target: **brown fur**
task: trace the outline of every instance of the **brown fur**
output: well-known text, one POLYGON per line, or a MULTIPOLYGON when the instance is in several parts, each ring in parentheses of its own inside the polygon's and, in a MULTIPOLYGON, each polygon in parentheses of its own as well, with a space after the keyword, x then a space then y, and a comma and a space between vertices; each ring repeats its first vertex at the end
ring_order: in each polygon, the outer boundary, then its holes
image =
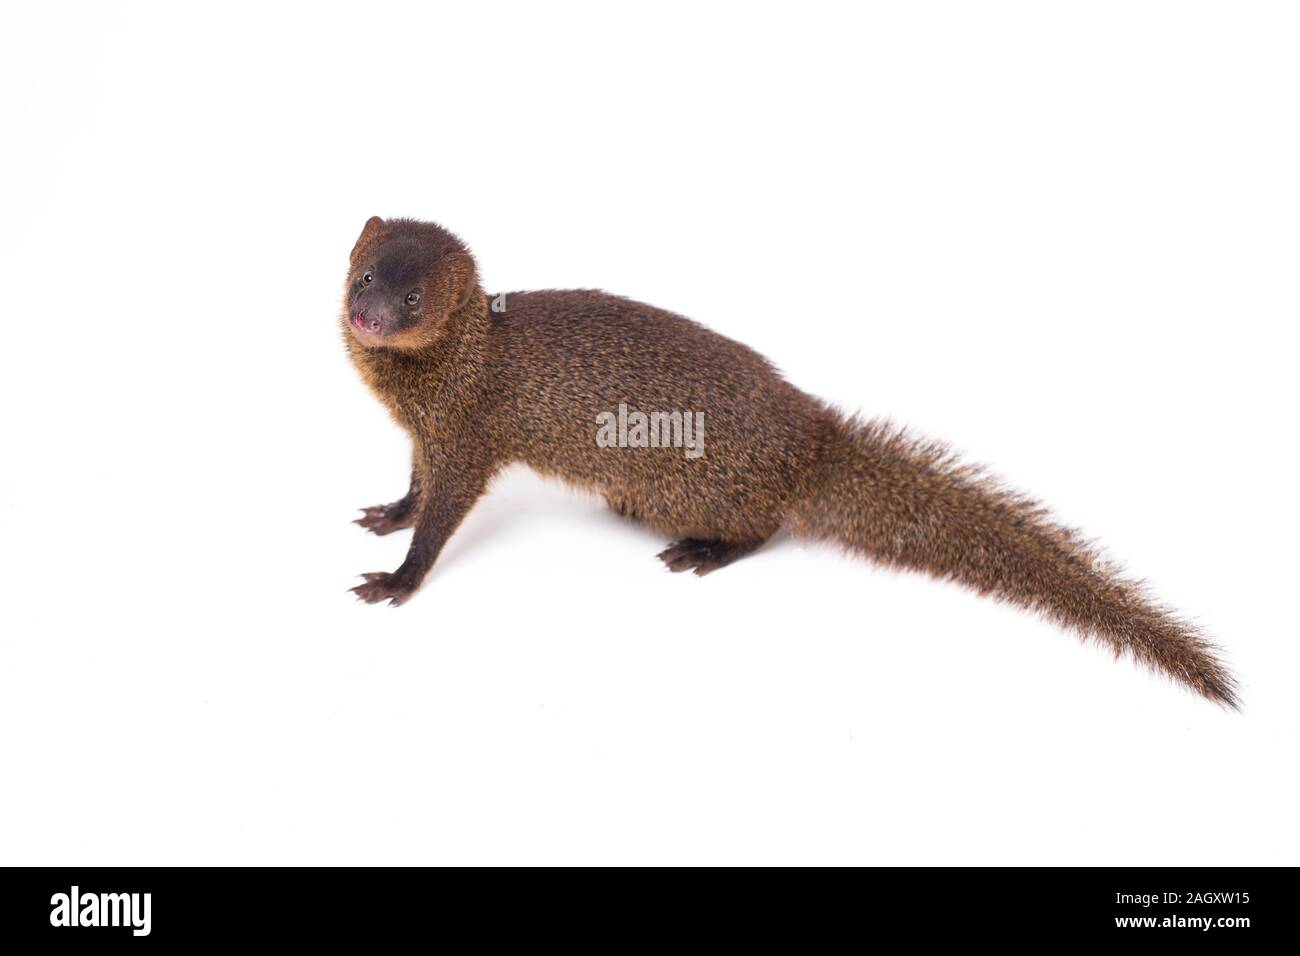
POLYGON ((1005 490, 937 445, 920 442, 883 423, 848 420, 783 380, 768 361, 750 349, 673 313, 593 290, 508 293, 502 314, 492 312, 467 248, 448 232, 430 223, 372 218, 353 249, 342 324, 350 356, 371 388, 413 439, 412 490, 395 504, 368 509, 358 523, 381 534, 405 527, 416 529, 408 558, 396 572, 370 574, 355 591, 363 601, 401 603, 415 591, 449 537, 500 468, 515 461, 603 496, 612 508, 679 541, 660 555, 672 570, 707 573, 747 554, 784 526, 797 536, 830 540, 884 564, 928 572, 1033 610, 1172 676, 1215 701, 1235 706, 1234 680, 1193 627, 1146 598, 1139 587, 1102 563, 1096 551, 1031 501, 1005 490), (624 404, 638 410, 705 412, 705 454, 692 460, 678 448, 603 448, 596 445, 596 415, 624 404), (372 333, 352 320, 359 313, 382 316, 382 332, 372 333), (406 304, 411 291, 419 292, 419 306, 406 304))

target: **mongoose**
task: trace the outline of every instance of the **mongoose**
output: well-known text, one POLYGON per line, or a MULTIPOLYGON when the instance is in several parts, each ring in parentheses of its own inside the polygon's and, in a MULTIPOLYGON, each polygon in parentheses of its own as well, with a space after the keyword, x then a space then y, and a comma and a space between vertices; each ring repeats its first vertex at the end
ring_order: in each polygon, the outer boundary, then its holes
POLYGON ((434 223, 372 217, 351 251, 341 322, 347 349, 363 378, 413 440, 411 488, 399 502, 365 509, 357 523, 379 535, 410 527, 415 533, 404 563, 393 573, 369 573, 354 591, 362 601, 401 604, 418 588, 446 542, 500 468, 515 461, 599 495, 614 509, 673 540, 659 556, 672 571, 713 572, 756 550, 781 527, 801 538, 828 540, 885 565, 924 571, 1032 610, 1149 665, 1225 706, 1237 706, 1235 681, 1197 628, 1146 597, 1140 586, 1117 573, 1076 533, 1054 522, 1042 507, 956 460, 944 447, 884 423, 847 418, 786 382, 764 356, 677 314, 598 291, 540 291, 486 295, 471 253, 459 239, 434 223), (699 415, 703 453, 689 456, 669 441, 650 447, 601 447, 601 417, 629 408, 699 415))

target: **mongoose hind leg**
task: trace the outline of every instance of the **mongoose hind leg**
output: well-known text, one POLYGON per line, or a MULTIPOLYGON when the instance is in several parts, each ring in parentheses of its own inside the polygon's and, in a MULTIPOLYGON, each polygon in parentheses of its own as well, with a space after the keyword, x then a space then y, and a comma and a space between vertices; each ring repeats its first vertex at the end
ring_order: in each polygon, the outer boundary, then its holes
POLYGON ((756 550, 763 542, 733 542, 687 538, 672 544, 657 556, 674 572, 693 570, 696 575, 702 576, 727 565, 756 550))

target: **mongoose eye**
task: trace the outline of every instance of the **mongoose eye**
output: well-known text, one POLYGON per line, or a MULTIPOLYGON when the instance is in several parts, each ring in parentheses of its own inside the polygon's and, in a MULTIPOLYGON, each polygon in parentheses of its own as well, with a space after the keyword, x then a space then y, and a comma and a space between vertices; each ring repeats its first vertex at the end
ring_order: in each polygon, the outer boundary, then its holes
POLYGON ((363 276, 363 282, 369 284, 373 279, 373 273, 368 271, 363 276))
POLYGON ((418 293, 412 291, 406 298, 407 304, 412 306, 418 303, 420 297, 418 293))

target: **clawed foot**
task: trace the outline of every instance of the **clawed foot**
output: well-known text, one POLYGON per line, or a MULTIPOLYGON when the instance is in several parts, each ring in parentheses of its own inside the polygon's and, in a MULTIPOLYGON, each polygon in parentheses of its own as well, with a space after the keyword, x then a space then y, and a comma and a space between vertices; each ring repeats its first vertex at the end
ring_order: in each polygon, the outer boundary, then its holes
POLYGON ((408 501, 404 499, 390 504, 363 508, 363 516, 353 522, 380 536, 399 530, 412 527, 415 521, 414 510, 408 501))
POLYGON ((702 576, 729 564, 753 550, 757 545, 735 543, 688 538, 673 544, 657 556, 674 572, 693 570, 696 575, 702 576))
POLYGON ((364 583, 349 590, 361 600, 372 605, 387 599, 392 607, 399 606, 408 599, 415 589, 402 581, 396 574, 388 572, 363 573, 364 583))

